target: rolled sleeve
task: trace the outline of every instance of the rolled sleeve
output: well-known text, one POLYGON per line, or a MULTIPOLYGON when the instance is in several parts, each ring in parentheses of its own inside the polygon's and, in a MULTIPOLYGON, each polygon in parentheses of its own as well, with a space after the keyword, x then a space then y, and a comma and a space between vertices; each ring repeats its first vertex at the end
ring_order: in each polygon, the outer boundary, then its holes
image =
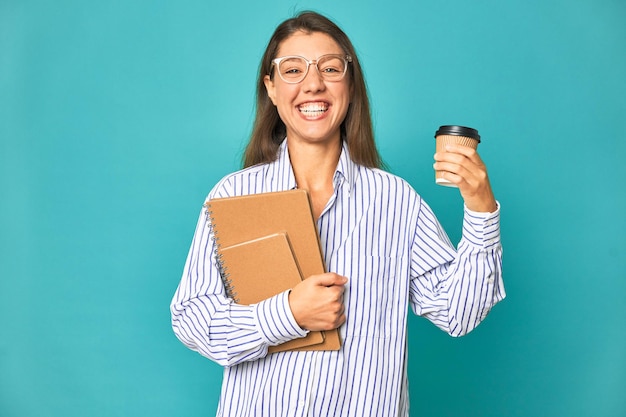
POLYGON ((289 290, 253 305, 253 311, 259 332, 269 346, 277 345, 296 338, 300 338, 306 336, 308 332, 300 327, 297 323, 290 308, 288 300, 289 290))
POLYGON ((500 246, 500 204, 497 202, 497 209, 493 212, 489 213, 477 212, 472 211, 465 207, 465 213, 463 221, 463 236, 467 242, 476 247, 489 250, 500 246))

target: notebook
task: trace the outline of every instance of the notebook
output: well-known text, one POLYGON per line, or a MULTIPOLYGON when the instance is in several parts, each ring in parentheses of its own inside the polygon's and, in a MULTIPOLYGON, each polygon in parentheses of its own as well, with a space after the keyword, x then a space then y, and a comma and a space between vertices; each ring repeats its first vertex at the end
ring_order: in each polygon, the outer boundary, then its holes
MULTIPOLYGON (((213 199, 205 203, 207 213, 218 247, 218 254, 228 247, 278 233, 286 234, 302 278, 324 273, 325 269, 320 246, 319 238, 312 212, 309 196, 307 190, 292 190, 213 199)), ((307 350, 338 350, 340 346, 339 332, 335 330, 323 332, 324 342, 303 348, 307 350)))
MULTIPOLYGON (((294 287, 302 280, 301 274, 292 252, 287 235, 283 233, 277 233, 230 246, 221 249, 218 256, 220 269, 228 295, 236 302, 240 304, 254 304, 294 287)), ((294 349, 321 343, 325 340, 322 332, 309 332, 306 337, 294 339, 276 346, 270 346, 268 350, 270 353, 294 349)))

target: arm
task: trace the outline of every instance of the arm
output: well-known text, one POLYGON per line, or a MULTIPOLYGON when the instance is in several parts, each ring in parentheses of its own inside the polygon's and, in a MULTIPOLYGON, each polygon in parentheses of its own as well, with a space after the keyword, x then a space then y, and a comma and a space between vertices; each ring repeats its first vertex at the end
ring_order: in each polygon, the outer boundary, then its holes
MULTIPOLYGON (((413 272, 417 278, 412 280, 412 298, 414 311, 427 317, 443 330, 454 336, 461 336, 471 331, 483 320, 494 305, 505 297, 505 293, 502 278, 502 253, 499 223, 500 208, 494 197, 485 165, 474 148, 455 145, 447 145, 445 152, 436 152, 434 168, 445 172, 445 178, 457 185, 465 203, 465 211, 462 238, 456 253, 449 253, 448 261, 438 264, 413 262, 413 272)), ((420 212, 419 229, 433 222, 438 230, 437 234, 425 233, 428 249, 434 252, 446 253, 439 246, 444 240, 449 242, 429 209, 428 209, 420 212)))
POLYGON ((499 206, 494 213, 478 213, 470 211, 466 206, 463 227, 463 236, 456 252, 450 246, 446 247, 449 243, 432 212, 425 204, 420 213, 416 237, 413 248, 411 291, 411 303, 415 313, 426 317, 441 329, 453 336, 462 336, 474 329, 487 315, 493 306, 505 297, 505 293, 502 278, 502 249, 500 240, 499 217, 500 213, 499 206), (429 253, 430 258, 426 260, 422 253, 429 253), (434 266, 441 258, 446 260, 434 266))
POLYGON ((224 366, 230 366, 245 361, 253 360, 266 356, 268 346, 305 336, 307 332, 298 326, 289 307, 288 292, 281 293, 257 304, 249 306, 236 304, 225 296, 224 288, 215 259, 215 244, 204 209, 199 219, 180 283, 171 304, 172 326, 177 337, 188 347, 224 366))

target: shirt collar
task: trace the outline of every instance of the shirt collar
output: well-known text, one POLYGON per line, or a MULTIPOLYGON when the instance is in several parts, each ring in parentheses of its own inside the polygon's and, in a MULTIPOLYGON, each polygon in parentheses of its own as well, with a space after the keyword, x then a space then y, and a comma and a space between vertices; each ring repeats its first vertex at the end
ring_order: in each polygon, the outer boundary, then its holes
POLYGON ((274 185, 281 188, 281 189, 288 190, 297 188, 295 177, 290 161, 287 145, 287 140, 285 139, 281 144, 278 151, 278 156, 276 162, 274 163, 276 170, 275 174, 273 176, 274 185))
POLYGON ((338 164, 335 173, 335 181, 339 180, 339 176, 343 177, 343 179, 348 188, 348 194, 350 194, 354 186, 356 180, 356 176, 358 169, 358 165, 352 161, 348 147, 346 141, 342 141, 342 150, 338 164))

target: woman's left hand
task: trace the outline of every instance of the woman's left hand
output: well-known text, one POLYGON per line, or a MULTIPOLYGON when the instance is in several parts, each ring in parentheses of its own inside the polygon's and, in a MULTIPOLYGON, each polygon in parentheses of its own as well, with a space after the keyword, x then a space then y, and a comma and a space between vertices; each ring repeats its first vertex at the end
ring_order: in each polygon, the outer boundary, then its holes
POLYGON ((434 165, 434 169, 438 171, 444 171, 444 175, 445 179, 458 186, 465 203, 466 207, 470 210, 478 212, 494 212, 497 208, 496 202, 490 184, 485 165, 476 151, 476 150, 469 147, 458 145, 446 145, 446 152, 437 152, 434 157, 435 161, 434 165))

